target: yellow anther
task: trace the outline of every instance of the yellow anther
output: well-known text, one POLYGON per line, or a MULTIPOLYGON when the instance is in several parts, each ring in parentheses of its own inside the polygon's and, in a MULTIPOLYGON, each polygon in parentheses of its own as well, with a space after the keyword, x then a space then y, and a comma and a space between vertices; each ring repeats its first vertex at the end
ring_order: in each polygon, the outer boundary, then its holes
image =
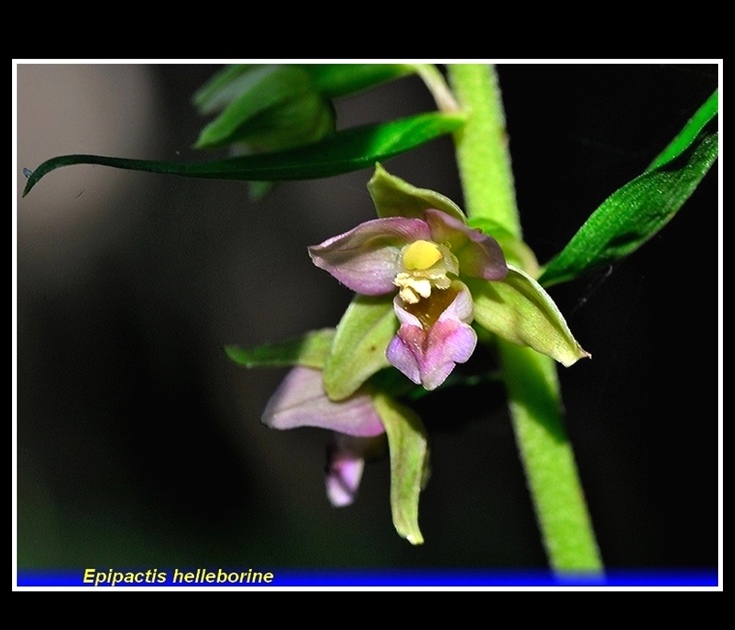
POLYGON ((426 270, 442 259, 442 254, 437 244, 429 241, 421 240, 417 240, 406 247, 403 253, 403 265, 408 270, 426 270))

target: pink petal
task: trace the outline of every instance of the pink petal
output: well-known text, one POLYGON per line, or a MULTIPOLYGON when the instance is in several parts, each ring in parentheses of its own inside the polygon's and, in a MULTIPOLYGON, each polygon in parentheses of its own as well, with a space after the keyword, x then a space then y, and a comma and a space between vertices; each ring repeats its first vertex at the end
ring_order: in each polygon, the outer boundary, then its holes
POLYGON ((336 507, 341 507, 349 505, 355 500, 361 479, 365 462, 364 452, 371 447, 371 438, 356 438, 340 434, 335 434, 329 444, 327 451, 326 485, 327 495, 331 504, 336 507))
POLYGON ((384 429, 368 395, 356 394, 340 402, 334 402, 328 399, 323 389, 322 374, 320 370, 297 366, 290 371, 269 400, 262 417, 263 423, 272 428, 287 429, 304 426, 320 427, 354 436, 375 436, 383 433, 384 429))
POLYGON ((327 495, 331 504, 336 507, 341 507, 349 505, 355 500, 361 479, 365 461, 361 457, 343 453, 330 460, 327 471, 326 484, 327 495))
POLYGON ((400 270, 400 250, 408 243, 421 239, 425 240, 430 238, 430 229, 424 220, 399 217, 389 217, 365 222, 345 233, 329 239, 318 245, 309 248, 309 253, 316 266, 327 271, 348 288, 362 295, 380 295, 395 291, 394 278, 400 270))
POLYGON ((474 351, 477 341, 476 333, 468 323, 472 321, 472 300, 468 288, 457 281, 452 287, 462 286, 455 298, 428 330, 424 329, 417 317, 405 310, 399 297, 394 300, 394 309, 402 325, 388 347, 386 355, 390 363, 414 382, 421 385, 428 390, 433 390, 444 382, 456 365, 467 361, 474 351))
POLYGON ((471 228, 458 219, 438 210, 430 209, 425 212, 425 218, 431 228, 432 240, 439 243, 449 243, 452 252, 459 260, 460 273, 465 276, 481 278, 488 280, 503 280, 507 273, 507 266, 503 252, 496 240, 475 229, 471 228))

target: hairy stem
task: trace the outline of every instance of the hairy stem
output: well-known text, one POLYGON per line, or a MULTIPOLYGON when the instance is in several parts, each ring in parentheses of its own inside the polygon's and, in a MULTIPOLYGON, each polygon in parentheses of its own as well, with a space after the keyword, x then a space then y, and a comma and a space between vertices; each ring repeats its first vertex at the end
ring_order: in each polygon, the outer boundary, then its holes
POLYGON ((597 572, 603 569, 578 475, 572 448, 564 427, 556 368, 553 360, 528 348, 515 345, 501 340, 499 344, 502 367, 517 442, 526 473, 527 482, 533 497, 535 509, 551 566, 558 572, 597 572))
POLYGON ((465 208, 470 216, 490 219, 511 234, 521 238, 521 227, 516 205, 515 191, 505 123, 505 117, 497 77, 492 67, 487 65, 464 64, 449 66, 449 76, 456 97, 461 107, 468 115, 468 121, 455 136, 456 153, 464 194, 465 208))
MULTIPOLYGON (((519 450, 550 565, 558 574, 602 572, 602 564, 581 487, 571 445, 564 429, 559 385, 554 361, 530 349, 499 340, 499 348, 503 376, 508 394, 509 406, 519 450)), ((457 161, 463 188, 465 207, 469 216, 487 219, 520 240, 521 226, 515 199, 515 192, 505 126, 505 117, 496 73, 492 66, 473 64, 452 64, 448 68, 450 82, 460 106, 468 115, 467 123, 455 136, 457 161)))

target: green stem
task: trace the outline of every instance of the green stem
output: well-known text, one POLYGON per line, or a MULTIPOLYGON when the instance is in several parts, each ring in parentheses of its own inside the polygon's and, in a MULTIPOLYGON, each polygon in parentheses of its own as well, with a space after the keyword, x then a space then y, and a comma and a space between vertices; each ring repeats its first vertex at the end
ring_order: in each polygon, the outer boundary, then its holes
POLYGON ((456 153, 464 193, 465 209, 470 216, 490 219, 511 234, 520 239, 521 235, 521 226, 516 206, 515 191, 501 96, 495 72, 490 65, 463 64, 449 66, 449 76, 455 95, 464 111, 468 114, 468 121, 455 136, 456 153))
POLYGON ((554 361, 527 347, 523 347, 500 340, 499 345, 501 360, 517 442, 532 495, 541 531, 552 568, 559 572, 599 572, 602 565, 578 476, 572 448, 565 431, 561 408, 561 397, 556 368, 554 361))
MULTIPOLYGON (((509 405, 519 451, 524 467, 536 514, 551 567, 560 574, 575 572, 601 573, 602 565, 581 487, 571 446, 565 431, 560 405, 561 395, 554 361, 530 349, 499 340, 499 347, 503 376, 508 393, 509 405)), ((521 231, 507 141, 503 105, 494 68, 486 65, 458 64, 448 66, 449 79, 460 106, 468 113, 468 119, 461 132, 455 135, 457 161, 464 192, 465 207, 469 216, 487 219, 521 240, 521 231)))

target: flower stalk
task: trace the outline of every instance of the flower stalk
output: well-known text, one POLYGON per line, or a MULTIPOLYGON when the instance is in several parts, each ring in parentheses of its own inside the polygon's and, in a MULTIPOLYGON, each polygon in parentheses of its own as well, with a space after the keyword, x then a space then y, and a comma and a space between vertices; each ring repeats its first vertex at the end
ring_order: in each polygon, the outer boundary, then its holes
MULTIPOLYGON (((508 394, 510 411, 519 450, 550 565, 560 575, 574 573, 601 573, 602 564, 580 483, 571 445, 564 429, 559 385, 553 360, 527 347, 522 347, 499 339, 498 344, 503 376, 508 394)), ((520 241, 521 230, 506 134, 504 112, 496 74, 492 66, 473 64, 450 64, 448 68, 449 79, 456 98, 468 116, 466 124, 455 136, 456 156, 464 193, 464 206, 469 216, 490 222, 520 241)))
POLYGON ((455 135, 455 148, 464 196, 464 208, 470 217, 489 219, 519 240, 521 236, 521 226, 516 204, 515 190, 500 90, 495 72, 489 65, 466 64, 449 65, 449 78, 456 97, 468 116, 467 122, 455 135))

